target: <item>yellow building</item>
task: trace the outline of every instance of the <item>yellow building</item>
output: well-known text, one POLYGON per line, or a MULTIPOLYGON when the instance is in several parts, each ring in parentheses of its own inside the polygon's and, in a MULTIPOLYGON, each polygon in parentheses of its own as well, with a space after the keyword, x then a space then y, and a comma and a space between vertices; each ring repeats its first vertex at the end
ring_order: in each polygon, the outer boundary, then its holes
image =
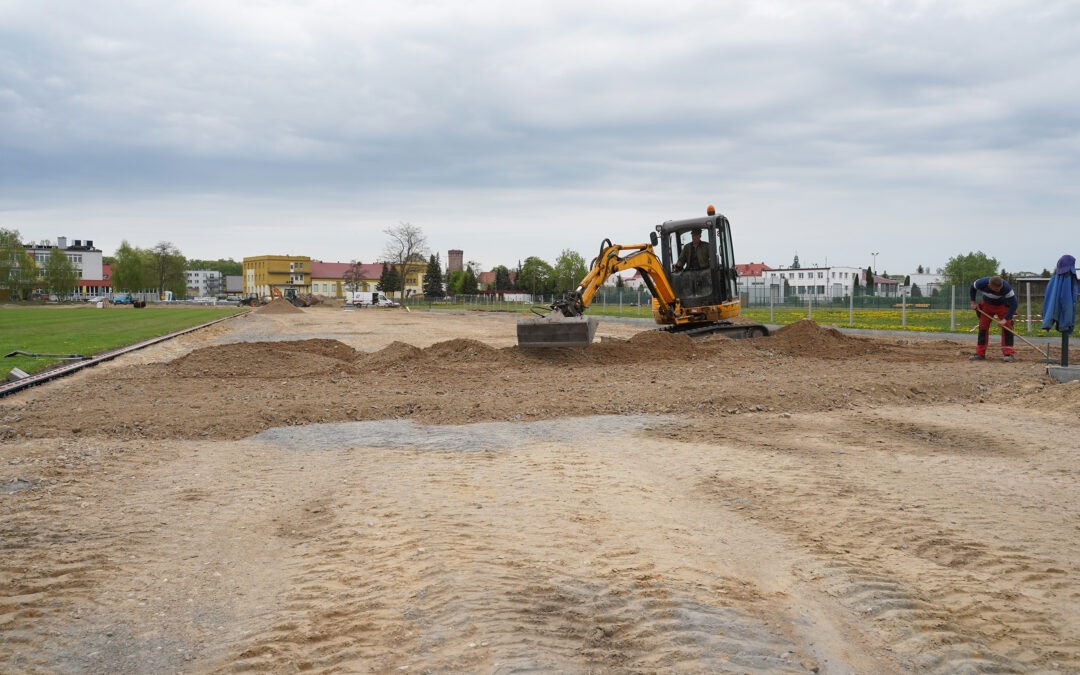
POLYGON ((311 292, 311 283, 312 261, 308 256, 263 255, 243 258, 243 296, 267 297, 271 295, 271 287, 275 287, 284 293, 289 289, 293 292, 306 294, 311 292))

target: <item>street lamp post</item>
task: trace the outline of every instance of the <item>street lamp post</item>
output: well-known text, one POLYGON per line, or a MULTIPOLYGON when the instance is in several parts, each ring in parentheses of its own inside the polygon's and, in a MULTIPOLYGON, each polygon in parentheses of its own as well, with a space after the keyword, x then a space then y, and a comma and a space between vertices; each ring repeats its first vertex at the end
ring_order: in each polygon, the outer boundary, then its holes
POLYGON ((876 256, 880 253, 878 252, 872 252, 871 254, 873 258, 873 271, 875 275, 876 273, 876 256))

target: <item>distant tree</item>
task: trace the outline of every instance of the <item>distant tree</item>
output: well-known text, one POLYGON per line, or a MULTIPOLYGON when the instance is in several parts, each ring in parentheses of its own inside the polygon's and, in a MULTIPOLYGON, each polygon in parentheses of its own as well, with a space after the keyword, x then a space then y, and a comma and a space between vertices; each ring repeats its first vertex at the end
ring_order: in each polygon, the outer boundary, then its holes
POLYGON ((872 269, 869 265, 865 271, 866 277, 866 295, 871 296, 875 295, 875 291, 874 274, 872 269))
POLYGON ((242 263, 229 259, 220 258, 215 260, 188 259, 187 264, 187 269, 194 270, 210 270, 217 271, 223 276, 238 276, 243 274, 242 263))
POLYGON ((509 271, 504 265, 499 265, 492 269, 495 275, 494 284, 494 290, 502 291, 509 290, 513 287, 509 271))
POLYGON ((917 272, 918 274, 922 274, 924 273, 924 269, 922 265, 920 263, 917 268, 917 272))
POLYGON ((483 268, 482 264, 478 261, 474 260, 470 260, 466 262, 466 266, 472 268, 474 273, 477 277, 483 272, 483 268))
POLYGON ((172 291, 174 298, 183 298, 186 294, 186 260, 178 248, 170 242, 161 241, 150 250, 148 258, 152 275, 151 279, 158 293, 162 294, 166 291, 172 291))
POLYGON ((625 286, 625 282, 622 276, 620 275, 616 275, 615 287, 618 288, 622 288, 625 286))
POLYGON ((1003 267, 999 273, 1002 278, 1011 285, 1015 285, 1016 281, 1016 275, 1008 273, 1003 267))
POLYGON ((943 274, 947 283, 958 286, 965 286, 980 278, 994 275, 999 266, 999 261, 979 251, 955 256, 948 260, 943 270, 943 274))
POLYGON ((517 280, 518 289, 534 294, 542 294, 551 292, 553 269, 550 264, 537 257, 529 256, 524 262, 520 270, 517 280))
POLYGON ((20 233, 16 230, 0 228, 0 290, 5 291, 8 296, 12 298, 20 297, 19 293, 18 276, 21 265, 25 264, 26 250, 23 246, 20 233))
POLYGON ((1044 278, 1049 278, 1055 275, 1047 268, 1043 268, 1041 275, 1044 278))
POLYGON ((103 256, 102 260, 103 264, 107 264, 111 265, 116 263, 116 258, 113 256, 103 256))
POLYGON ((461 283, 461 293, 465 295, 475 295, 478 291, 478 284, 476 276, 473 271, 471 266, 467 266, 464 272, 464 276, 461 283))
POLYGON ((376 287, 377 290, 386 294, 391 295, 396 291, 400 290, 400 277, 398 276, 397 269, 385 262, 384 261, 379 281, 376 287))
POLYGON ((921 290, 917 284, 912 284, 911 287, 911 293, 910 293, 912 297, 922 297, 923 295, 921 290))
MULTIPOLYGON (((388 237, 383 252, 383 258, 396 268, 398 280, 403 280, 407 277, 407 264, 416 260, 418 256, 427 255, 427 240, 421 228, 408 222, 400 222, 397 226, 390 227, 383 231, 388 237)), ((395 289, 403 292, 403 284, 395 289)))
POLYGON ((110 279, 113 290, 132 292, 139 292, 150 287, 152 283, 149 257, 146 251, 131 246, 127 241, 123 240, 115 255, 116 262, 112 265, 110 279))
POLYGON ((363 275, 362 264, 358 261, 353 259, 343 275, 343 282, 348 292, 357 292, 363 280, 363 275))
POLYGON ((584 259, 579 253, 565 248, 557 259, 552 274, 552 289, 556 292, 566 292, 576 289, 580 282, 588 273, 584 259))
POLYGON ((67 256, 59 248, 53 247, 45 264, 45 283, 49 293, 59 296, 67 296, 73 292, 79 280, 79 273, 76 267, 67 256))
POLYGON ((458 295, 462 293, 462 287, 465 277, 465 270, 455 270, 448 275, 447 284, 448 292, 452 295, 458 295))
POLYGON ((429 258, 427 268, 424 279, 423 293, 426 298, 439 298, 445 295, 443 288, 442 273, 438 254, 431 254, 429 258))
POLYGON ((903 286, 907 286, 911 285, 911 280, 909 275, 906 275, 903 280, 903 286))
POLYGON ((796 253, 792 264, 791 269, 801 269, 801 265, 797 253, 796 253))
POLYGON ((859 277, 856 275, 853 280, 853 286, 852 295, 856 296, 860 294, 860 284, 859 277))

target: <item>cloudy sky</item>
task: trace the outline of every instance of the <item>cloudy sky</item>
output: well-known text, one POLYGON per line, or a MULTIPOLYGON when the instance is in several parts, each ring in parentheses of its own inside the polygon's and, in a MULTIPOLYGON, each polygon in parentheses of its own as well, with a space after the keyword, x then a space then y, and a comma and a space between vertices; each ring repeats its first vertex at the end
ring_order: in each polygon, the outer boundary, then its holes
POLYGON ((386 228, 403 220, 422 227, 434 252, 459 247, 486 269, 536 254, 551 261, 566 247, 592 258, 604 237, 623 243, 641 243, 656 222, 699 215, 711 202, 733 222, 737 259, 789 266, 796 251, 803 263, 867 266, 876 250, 878 271, 911 272, 919 264, 936 268, 957 253, 983 249, 1012 271, 1049 268, 1063 252, 1080 255, 1080 8, 1075 1, 680 2, 591 1, 359 2, 347 0, 231 1, 0 0, 0 227, 18 229, 26 239, 91 239, 109 254, 125 239, 140 247, 171 240, 189 257, 234 257, 275 253, 303 254, 329 261, 375 261, 384 246, 386 228))

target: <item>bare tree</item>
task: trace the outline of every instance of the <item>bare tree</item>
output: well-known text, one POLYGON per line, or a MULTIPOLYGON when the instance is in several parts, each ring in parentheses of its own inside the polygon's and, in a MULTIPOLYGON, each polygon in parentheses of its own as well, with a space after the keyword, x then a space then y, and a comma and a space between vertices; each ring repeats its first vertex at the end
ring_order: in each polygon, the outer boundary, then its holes
POLYGON ((399 277, 402 281, 400 289, 400 296, 404 300, 407 266, 411 263, 424 262, 427 251, 427 243, 425 235, 420 227, 407 222, 400 222, 397 226, 391 227, 383 231, 389 238, 386 243, 383 252, 384 260, 397 268, 399 277))
POLYGON ((358 260, 353 260, 344 275, 343 279, 348 289, 354 293, 358 291, 363 279, 363 273, 361 264, 358 260))

